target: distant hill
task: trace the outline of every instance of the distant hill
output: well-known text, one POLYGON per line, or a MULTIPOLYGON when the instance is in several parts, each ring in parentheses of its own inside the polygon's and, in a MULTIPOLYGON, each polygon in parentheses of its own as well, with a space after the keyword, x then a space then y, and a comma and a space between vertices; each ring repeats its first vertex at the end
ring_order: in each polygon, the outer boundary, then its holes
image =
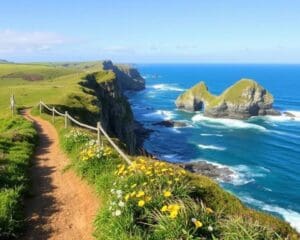
POLYGON ((0 63, 13 63, 11 62, 10 62, 4 59, 0 59, 0 63))

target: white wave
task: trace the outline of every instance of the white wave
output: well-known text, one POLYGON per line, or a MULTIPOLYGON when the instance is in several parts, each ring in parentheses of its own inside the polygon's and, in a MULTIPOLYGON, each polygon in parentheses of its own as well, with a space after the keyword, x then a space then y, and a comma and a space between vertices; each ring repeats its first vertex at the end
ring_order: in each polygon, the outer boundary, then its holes
POLYGON ((204 136, 212 136, 223 137, 223 134, 211 134, 203 133, 199 135, 204 136))
POLYGON ((211 124, 212 125, 220 125, 225 126, 230 128, 241 129, 250 129, 248 128, 256 129, 261 131, 265 131, 268 130, 264 127, 253 123, 246 122, 241 120, 232 119, 220 118, 211 118, 203 116, 203 114, 198 114, 192 117, 192 121, 202 123, 202 122, 211 124))
POLYGON ((151 87, 157 90, 164 91, 175 91, 180 92, 184 91, 184 89, 168 84, 157 84, 149 86, 150 87, 151 87))
POLYGON ((164 158, 166 161, 173 162, 179 162, 179 158, 177 154, 165 154, 161 156, 163 160, 164 158))
POLYGON ((255 182, 255 178, 258 178, 265 177, 268 169, 266 169, 262 167, 257 167, 251 168, 245 165, 237 165, 228 167, 233 173, 230 177, 231 177, 231 181, 230 181, 233 185, 238 186, 244 185, 253 182, 255 182))
POLYGON ((227 150, 225 149, 227 148, 213 145, 210 145, 198 144, 198 148, 199 147, 202 149, 206 149, 215 150, 222 151, 227 150))
POLYGON ((284 208, 274 205, 267 204, 263 202, 252 198, 248 196, 243 196, 242 195, 241 200, 247 203, 255 206, 263 210, 270 212, 276 213, 282 216, 286 221, 290 223, 292 227, 294 227, 299 233, 300 231, 300 213, 290 209, 284 208))
POLYGON ((276 122, 280 122, 295 121, 300 121, 300 111, 291 111, 287 110, 280 113, 282 114, 278 116, 274 116, 268 115, 266 116, 252 117, 252 119, 261 119, 265 120, 265 122, 273 125, 275 121, 276 122), (287 116, 284 112, 290 113, 294 115, 296 117, 287 116))
POLYGON ((289 111, 285 111, 291 113, 297 117, 295 118, 300 118, 300 111, 296 111, 292 110, 291 111, 287 110, 289 111))
POLYGON ((147 117, 161 118, 165 120, 169 120, 173 118, 176 114, 173 113, 175 112, 164 110, 156 110, 155 112, 144 114, 143 115, 147 117))
POLYGON ((241 174, 244 175, 249 178, 261 177, 265 177, 266 176, 266 172, 270 173, 270 170, 263 167, 256 167, 250 168, 249 166, 243 165, 237 165, 233 167, 232 168, 241 174))
POLYGON ((228 169, 229 169, 231 173, 227 176, 226 180, 217 178, 216 180, 220 182, 224 182, 229 183, 235 186, 239 186, 247 184, 253 182, 255 182, 255 178, 261 177, 265 177, 269 170, 269 169, 262 167, 258 166, 254 167, 251 168, 245 165, 237 165, 231 166, 214 162, 215 161, 210 161, 206 159, 199 158, 197 159, 193 159, 189 162, 197 162, 201 161, 206 163, 211 164, 219 168, 228 169))
POLYGON ((272 192, 272 189, 264 187, 263 188, 263 189, 269 192, 272 192))

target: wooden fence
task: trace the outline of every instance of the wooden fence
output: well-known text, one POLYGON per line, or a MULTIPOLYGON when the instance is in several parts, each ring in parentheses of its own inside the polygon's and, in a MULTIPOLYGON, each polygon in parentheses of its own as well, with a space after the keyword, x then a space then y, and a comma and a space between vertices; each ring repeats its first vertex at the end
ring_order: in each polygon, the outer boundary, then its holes
POLYGON ((128 157, 113 141, 101 126, 101 122, 97 122, 97 126, 95 127, 82 123, 78 121, 68 114, 68 112, 62 113, 55 109, 55 107, 50 107, 43 102, 41 100, 39 103, 39 110, 41 115, 43 108, 44 108, 51 112, 52 114, 52 122, 56 121, 55 120, 55 116, 56 114, 59 116, 64 117, 64 124, 66 129, 68 126, 68 121, 70 121, 75 124, 83 128, 90 129, 88 130, 95 131, 97 134, 97 143, 103 147, 103 143, 102 134, 112 146, 119 154, 125 161, 127 164, 131 165, 132 163, 130 159, 128 157))

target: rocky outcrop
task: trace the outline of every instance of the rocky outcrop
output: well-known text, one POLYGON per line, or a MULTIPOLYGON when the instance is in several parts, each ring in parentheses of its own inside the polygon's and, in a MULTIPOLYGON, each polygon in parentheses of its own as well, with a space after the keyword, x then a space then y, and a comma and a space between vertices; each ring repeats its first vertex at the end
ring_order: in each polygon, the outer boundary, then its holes
POLYGON ((141 76, 139 72, 134 68, 128 65, 115 65, 109 60, 105 61, 103 61, 103 69, 105 70, 109 70, 113 71, 116 76, 118 84, 122 91, 131 90, 137 91, 138 90, 143 90, 145 87, 145 81, 141 76))
POLYGON ((222 118, 247 119, 252 116, 271 115, 280 115, 280 113, 273 109, 273 96, 263 87, 253 80, 247 79, 242 79, 225 90, 221 95, 217 96, 210 93, 204 82, 199 83, 178 97, 176 101, 176 106, 179 108, 194 111, 203 110, 205 115, 209 117, 222 118))
POLYGON ((154 125, 156 125, 168 127, 180 128, 181 127, 186 127, 189 125, 185 122, 181 121, 168 120, 164 120, 156 123, 151 124, 154 125))
POLYGON ((233 177, 235 173, 230 169, 226 167, 223 167, 209 163, 205 161, 201 161, 197 162, 193 162, 182 164, 180 164, 180 166, 192 172, 210 177, 216 180, 224 182, 229 182, 233 180, 233 177))

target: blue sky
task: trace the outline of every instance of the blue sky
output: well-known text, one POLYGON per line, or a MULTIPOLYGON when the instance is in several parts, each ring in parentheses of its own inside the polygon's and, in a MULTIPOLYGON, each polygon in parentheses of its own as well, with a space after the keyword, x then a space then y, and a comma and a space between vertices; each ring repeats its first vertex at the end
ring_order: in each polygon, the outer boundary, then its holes
POLYGON ((159 0, 145 1, 139 0, 87 0, 83 1, 75 0, 70 1, 66 0, 39 1, 31 0, 22 1, 11 0, 1 2, 0 15, 0 58, 16 61, 76 61, 104 59, 111 59, 117 62, 133 62, 137 63, 148 62, 183 62, 208 63, 215 62, 238 63, 250 62, 257 63, 300 63, 300 0, 254 0, 250 1, 234 0, 212 0, 208 1, 194 0, 159 0))

